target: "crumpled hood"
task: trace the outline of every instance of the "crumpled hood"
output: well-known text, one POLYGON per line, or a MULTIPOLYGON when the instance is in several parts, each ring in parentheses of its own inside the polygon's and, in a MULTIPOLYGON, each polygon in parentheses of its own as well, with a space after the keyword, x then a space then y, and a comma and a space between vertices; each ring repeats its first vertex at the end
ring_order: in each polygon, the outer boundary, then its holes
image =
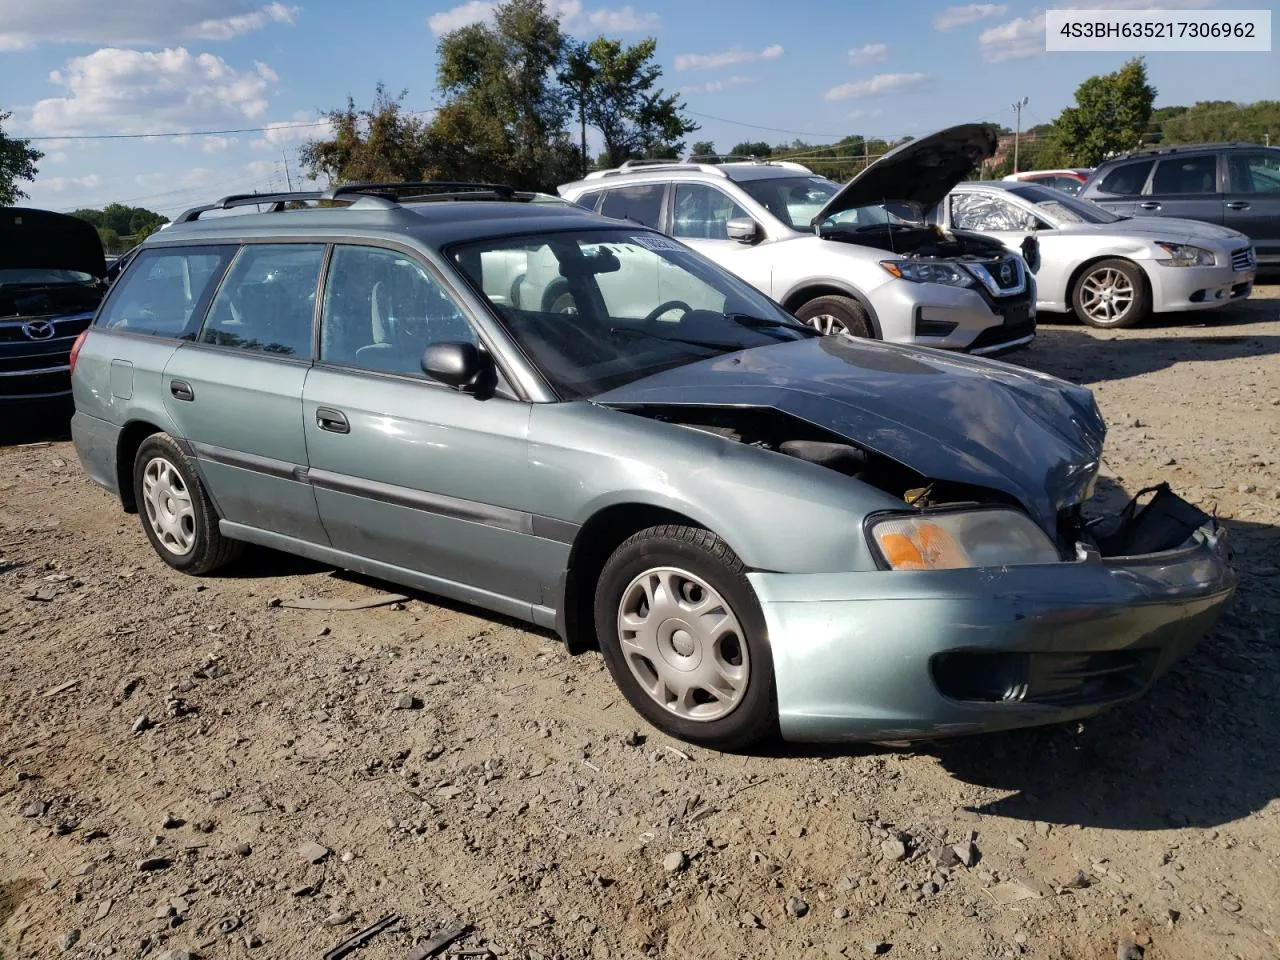
POLYGON ((620 409, 650 405, 772 408, 831 432, 859 446, 886 456, 926 477, 996 489, 1016 499, 1049 535, 1055 535, 1059 509, 1081 501, 1098 468, 1106 428, 1089 390, 1003 363, 936 351, 841 337, 823 337, 737 352, 665 371, 597 396, 593 402, 620 409))
POLYGON ((985 124, 971 123, 951 127, 897 146, 869 165, 832 197, 813 220, 817 223, 849 209, 896 201, 914 205, 922 212, 933 208, 974 169, 996 152, 998 139, 995 128, 985 124))

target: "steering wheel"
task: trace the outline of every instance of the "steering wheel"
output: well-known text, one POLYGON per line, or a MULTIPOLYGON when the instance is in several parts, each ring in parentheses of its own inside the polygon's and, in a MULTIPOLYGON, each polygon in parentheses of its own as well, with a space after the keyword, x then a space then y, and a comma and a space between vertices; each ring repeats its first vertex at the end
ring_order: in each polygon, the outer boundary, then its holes
POLYGON ((683 301, 677 300, 669 300, 661 304, 646 315, 643 322, 647 323, 655 321, 664 314, 673 309, 680 308, 682 311, 682 316, 691 312, 693 308, 683 301))

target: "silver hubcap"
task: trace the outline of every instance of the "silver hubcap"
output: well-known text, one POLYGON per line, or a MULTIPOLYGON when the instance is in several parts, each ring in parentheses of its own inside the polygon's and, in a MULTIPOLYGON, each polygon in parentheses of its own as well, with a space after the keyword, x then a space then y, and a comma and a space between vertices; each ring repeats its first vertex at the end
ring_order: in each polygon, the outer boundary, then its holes
POLYGON ((553 302, 548 312, 554 314, 577 315, 578 311, 576 300, 573 295, 569 293, 565 293, 558 296, 553 302))
POLYGON ((180 474, 172 463, 160 456, 148 461, 143 474, 143 500, 147 519, 156 537, 168 552, 180 556, 188 554, 195 546, 195 514, 191 495, 180 474))
POLYGON ((723 718, 739 705, 747 689, 750 672, 749 654, 737 618, 726 601, 703 580, 679 568, 661 567, 648 570, 633 579, 623 593, 617 616, 618 635, 626 664, 645 692, 663 708, 684 719, 707 722, 723 718))
POLYGON ((1083 282, 1081 301, 1082 309, 1089 318, 1102 323, 1113 323, 1123 319, 1132 307, 1135 292, 1133 284, 1125 274, 1115 268, 1105 268, 1089 274, 1083 282))
POLYGON ((842 320, 830 314, 818 314, 808 319, 809 324, 825 335, 849 334, 848 328, 842 320))

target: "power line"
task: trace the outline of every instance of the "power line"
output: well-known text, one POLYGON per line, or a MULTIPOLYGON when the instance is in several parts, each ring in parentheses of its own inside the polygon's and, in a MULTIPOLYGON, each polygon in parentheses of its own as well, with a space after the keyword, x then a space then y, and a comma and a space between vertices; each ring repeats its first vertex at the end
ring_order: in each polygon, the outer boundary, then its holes
POLYGON ((63 141, 156 139, 186 137, 197 137, 259 132, 266 132, 270 130, 311 128, 325 125, 329 123, 328 119, 314 122, 280 123, 269 126, 215 130, 147 133, 49 136, 23 137, 22 139, 33 141, 63 141))

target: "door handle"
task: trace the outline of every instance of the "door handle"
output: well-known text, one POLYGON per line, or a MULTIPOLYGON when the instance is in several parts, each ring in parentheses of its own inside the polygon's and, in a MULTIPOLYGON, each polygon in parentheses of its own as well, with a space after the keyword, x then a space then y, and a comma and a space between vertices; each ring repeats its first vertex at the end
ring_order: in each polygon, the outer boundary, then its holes
POLYGON ((171 394, 177 400, 190 402, 194 400, 194 393, 190 384, 183 380, 175 379, 170 381, 169 385, 171 394))
POLYGON ((1233 210, 1246 210, 1250 208, 1250 203, 1246 201, 1230 201, 1226 203, 1226 208, 1233 210))
POLYGON ((332 408, 318 407, 316 411, 316 420, 318 427, 322 430, 339 434, 349 434, 350 430, 349 422, 343 413, 332 408))
POLYGON ((1145 210, 1157 210, 1161 207, 1160 203, 1153 201, 1147 201, 1138 203, 1138 207, 1145 210))

